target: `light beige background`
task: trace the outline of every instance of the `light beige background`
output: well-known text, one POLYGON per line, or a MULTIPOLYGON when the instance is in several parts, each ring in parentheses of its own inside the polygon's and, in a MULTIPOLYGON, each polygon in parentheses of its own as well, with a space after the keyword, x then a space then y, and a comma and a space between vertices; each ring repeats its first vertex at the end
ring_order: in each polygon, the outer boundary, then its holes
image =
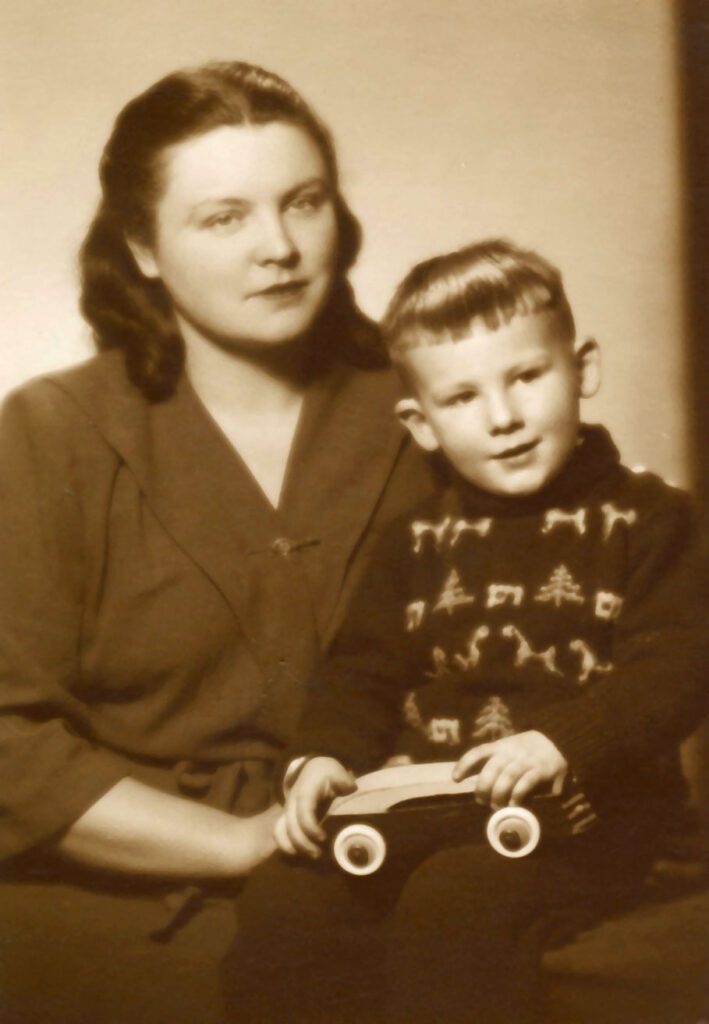
POLYGON ((353 277, 364 308, 379 316, 397 279, 417 259, 489 234, 504 234, 539 248, 563 268, 581 332, 595 334, 604 345, 606 377, 602 394, 586 413, 611 425, 627 461, 643 463, 682 483, 689 478, 683 395, 682 241, 680 235, 679 127, 672 0, 151 0, 4 0, 0 14, 0 116, 4 137, 0 167, 3 198, 0 216, 0 319, 3 325, 0 394, 33 374, 84 358, 92 349, 76 309, 75 253, 97 198, 96 164, 117 110, 139 90, 175 67, 214 58, 243 58, 279 71, 303 91, 334 130, 341 156, 344 187, 365 228, 366 244, 353 277))

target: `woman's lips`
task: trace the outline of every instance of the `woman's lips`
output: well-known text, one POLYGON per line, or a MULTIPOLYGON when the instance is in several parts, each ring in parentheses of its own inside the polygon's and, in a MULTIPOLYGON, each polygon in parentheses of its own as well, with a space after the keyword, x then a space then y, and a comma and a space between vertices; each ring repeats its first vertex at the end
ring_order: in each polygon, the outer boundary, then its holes
POLYGON ((252 293, 252 297, 286 297, 298 294, 303 291, 308 282, 304 280, 295 280, 291 281, 277 283, 252 293))

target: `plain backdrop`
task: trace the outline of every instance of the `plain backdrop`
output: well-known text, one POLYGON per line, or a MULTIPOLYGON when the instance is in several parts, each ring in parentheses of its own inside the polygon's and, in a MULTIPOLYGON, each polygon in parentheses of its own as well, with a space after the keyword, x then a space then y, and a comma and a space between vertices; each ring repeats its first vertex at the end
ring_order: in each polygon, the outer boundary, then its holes
MULTIPOLYGON (((398 280, 417 260, 489 235, 503 235, 538 249, 562 268, 580 333, 600 340, 604 359, 604 387, 585 409, 585 417, 609 425, 627 463, 649 467, 673 482, 690 485, 694 475, 688 394, 687 242, 683 224, 683 123, 678 0, 43 0, 0 0, 0 323, 0 396, 33 375, 87 358, 93 347, 76 308, 76 253, 98 197, 96 167, 115 115, 128 100, 169 70, 214 59, 241 59, 262 64, 291 80, 329 124, 338 145, 344 190, 364 226, 365 244, 352 277, 362 306, 378 318, 398 280)), ((684 750, 696 797, 709 820, 709 737, 684 750)))
POLYGON ((53 0, 3 0, 0 12, 0 122, 2 129, 0 233, 1 394, 32 375, 86 358, 92 347, 76 308, 76 252, 97 199, 96 163, 115 116, 125 102, 168 70, 213 59, 245 59, 278 71, 302 91, 333 129, 340 153, 344 189, 364 226, 366 241, 353 277, 363 307, 378 317, 399 277, 418 259, 490 235, 504 235, 537 248, 562 267, 581 333, 596 335, 604 348, 605 386, 585 414, 610 426, 627 461, 646 465, 682 484, 691 479, 685 409, 685 332, 681 206, 681 150, 674 0, 53 0))

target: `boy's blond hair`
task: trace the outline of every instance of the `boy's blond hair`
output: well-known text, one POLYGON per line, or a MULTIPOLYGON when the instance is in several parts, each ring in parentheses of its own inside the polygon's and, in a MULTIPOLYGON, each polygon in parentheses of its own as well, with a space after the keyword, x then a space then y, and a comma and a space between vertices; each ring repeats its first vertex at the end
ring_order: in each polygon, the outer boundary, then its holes
POLYGON ((482 320, 488 329, 495 330, 514 316, 549 311, 557 313, 561 332, 571 343, 575 337, 574 318, 563 287, 560 271, 534 251, 523 249, 504 239, 489 239, 419 263, 405 277, 395 292, 383 320, 384 337, 393 362, 400 363, 407 349, 458 340, 468 335, 474 320, 482 320))

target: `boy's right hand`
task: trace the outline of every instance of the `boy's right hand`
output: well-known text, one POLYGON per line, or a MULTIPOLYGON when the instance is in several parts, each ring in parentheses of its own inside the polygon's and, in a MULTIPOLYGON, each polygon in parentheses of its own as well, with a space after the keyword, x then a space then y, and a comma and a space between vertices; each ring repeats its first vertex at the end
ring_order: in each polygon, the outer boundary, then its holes
POLYGON ((307 761, 298 775, 286 797, 284 811, 275 828, 275 838, 281 851, 289 855, 304 854, 316 858, 320 856, 322 843, 326 836, 318 820, 335 797, 353 792, 357 787, 354 775, 335 759, 328 757, 314 757, 307 761))

